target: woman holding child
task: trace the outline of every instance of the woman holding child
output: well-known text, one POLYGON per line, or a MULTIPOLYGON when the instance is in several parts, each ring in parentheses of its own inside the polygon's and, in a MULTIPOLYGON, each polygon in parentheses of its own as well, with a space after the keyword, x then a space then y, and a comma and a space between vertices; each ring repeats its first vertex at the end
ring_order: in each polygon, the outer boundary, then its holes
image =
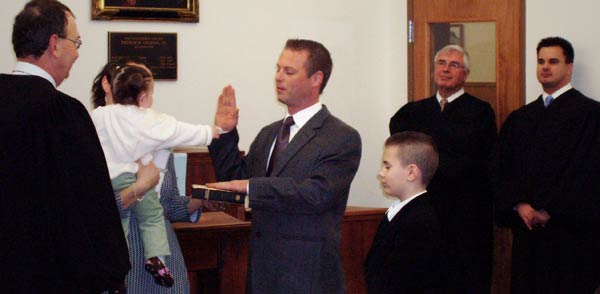
POLYGON ((153 79, 149 69, 140 63, 132 62, 108 63, 94 80, 92 101, 95 109, 92 114, 106 155, 117 202, 119 206, 124 227, 128 240, 132 268, 126 279, 128 293, 189 293, 189 284, 181 250, 170 222, 196 222, 200 216, 202 201, 181 196, 175 184, 176 180, 172 154, 164 149, 179 145, 206 145, 219 135, 215 126, 197 126, 178 122, 172 117, 151 110, 153 95, 153 79), (144 237, 145 220, 139 216, 147 214, 153 208, 152 216, 160 219, 159 233, 144 237), (150 193, 158 181, 158 170, 154 164, 165 170, 159 197, 150 193), (147 137, 152 136, 140 149, 139 141, 133 143, 135 147, 128 145, 133 136, 138 135, 147 137), (163 238, 164 246, 160 247, 161 254, 148 254, 148 247, 153 247, 163 238), (156 128, 163 132, 157 133, 144 128, 156 128), (154 205, 146 206, 140 204, 153 201, 154 205), (118 161, 126 157, 130 162, 118 161), (122 116, 119 112, 125 113, 132 117, 122 116), (146 160, 143 164, 139 164, 139 159, 146 160), (122 174, 126 174, 127 179, 121 179, 122 174), (127 136, 119 139, 123 133, 127 136))

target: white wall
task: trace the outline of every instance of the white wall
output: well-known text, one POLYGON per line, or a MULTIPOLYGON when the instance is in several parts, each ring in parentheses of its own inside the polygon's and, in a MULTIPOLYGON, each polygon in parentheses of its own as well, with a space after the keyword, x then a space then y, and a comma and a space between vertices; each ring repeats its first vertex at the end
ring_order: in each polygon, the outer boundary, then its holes
POLYGON ((526 15, 527 22, 526 45, 526 92, 527 102, 533 101, 541 94, 542 90, 536 78, 536 46, 540 39, 550 36, 560 36, 570 41, 575 49, 574 73, 572 79, 573 86, 589 97, 600 100, 600 57, 597 53, 600 46, 600 35, 598 31, 596 22, 597 12, 600 8, 600 2, 584 0, 565 1, 559 0, 527 0, 526 15))
MULTIPOLYGON (((107 60, 107 31, 149 32, 178 32, 179 73, 177 81, 162 81, 157 83, 155 97, 155 109, 174 115, 181 120, 196 123, 212 123, 217 96, 224 85, 231 83, 236 89, 240 111, 241 148, 246 150, 261 127, 284 116, 285 109, 276 102, 273 80, 276 62, 286 39, 299 37, 319 40, 331 51, 334 64, 333 74, 322 98, 332 113, 356 128, 360 132, 363 142, 363 156, 359 172, 353 184, 349 204, 387 207, 389 201, 383 197, 376 178, 381 156, 382 145, 388 134, 387 124, 390 116, 406 101, 406 50, 405 39, 406 1, 387 0, 369 1, 345 0, 307 0, 303 1, 273 0, 240 1, 226 0, 200 0, 200 23, 193 24, 179 23, 115 21, 91 21, 91 1, 75 0, 62 0, 74 12, 83 42, 78 59, 69 78, 59 88, 89 105, 89 89, 93 78, 107 60)), ((27 1, 6 1, 0 13, 0 54, 5 57, 0 61, 0 72, 10 72, 15 60, 11 42, 13 18, 27 1)))
MULTIPOLYGON (((71 73, 71 77, 59 88, 88 105, 90 83, 107 58, 107 31, 152 32, 178 32, 179 45, 179 80, 157 83, 155 106, 158 110, 172 114, 182 120, 194 123, 211 123, 216 99, 223 85, 230 83, 236 88, 241 115, 240 122, 241 148, 245 150, 261 127, 281 117, 285 110, 275 99, 273 81, 275 63, 286 39, 299 37, 319 40, 331 51, 334 62, 333 74, 322 100, 333 113, 353 126, 360 132, 363 142, 363 156, 360 168, 352 187, 349 204, 386 207, 390 203, 382 194, 376 179, 384 140, 388 135, 387 125, 390 116, 407 101, 406 52, 406 0, 361 1, 357 0, 307 0, 303 1, 277 0, 236 1, 232 0, 200 0, 200 24, 151 22, 90 21, 91 1, 75 0, 62 0, 74 11, 84 44, 80 50, 80 56, 71 73)), ((576 51, 574 85, 590 96, 600 100, 600 60, 594 53, 600 46, 600 39, 594 29, 595 12, 600 6, 594 1, 527 0, 526 83, 527 101, 534 100, 541 90, 535 76, 535 47, 540 38, 551 35, 561 35, 573 42, 576 51)), ((0 13, 0 59, 0 72, 10 72, 15 61, 11 43, 12 24, 14 17, 27 0, 7 1, 0 13)))

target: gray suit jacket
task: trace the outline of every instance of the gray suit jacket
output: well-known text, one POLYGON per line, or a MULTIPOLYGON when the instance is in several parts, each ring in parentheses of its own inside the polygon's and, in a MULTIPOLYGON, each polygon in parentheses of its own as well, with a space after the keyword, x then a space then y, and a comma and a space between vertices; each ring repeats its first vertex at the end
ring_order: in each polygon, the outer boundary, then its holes
POLYGON ((236 130, 224 135, 209 146, 218 181, 250 178, 250 206, 252 210, 252 224, 247 292, 255 294, 272 293, 345 293, 344 276, 340 254, 341 225, 351 183, 358 168, 361 155, 361 141, 358 132, 335 117, 324 107, 299 130, 282 154, 282 158, 273 169, 271 178, 265 176, 270 149, 282 121, 278 121, 263 128, 253 142, 246 157, 240 157, 237 143, 239 138, 236 130))

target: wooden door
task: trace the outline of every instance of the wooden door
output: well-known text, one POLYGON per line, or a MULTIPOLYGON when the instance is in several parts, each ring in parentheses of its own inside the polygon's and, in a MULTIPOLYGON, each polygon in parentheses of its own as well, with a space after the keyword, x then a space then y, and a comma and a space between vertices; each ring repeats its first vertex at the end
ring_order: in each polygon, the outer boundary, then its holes
MULTIPOLYGON (((487 100, 495 110, 499 128, 510 112, 524 105, 524 88, 525 79, 524 75, 525 33, 525 1, 521 0, 407 0, 408 12, 408 17, 412 24, 408 27, 413 29, 412 39, 409 31, 408 59, 409 67, 409 79, 408 84, 410 100, 419 100, 433 95, 436 91, 432 81, 433 57, 440 44, 440 39, 436 40, 436 30, 448 30, 453 23, 495 22, 495 80, 482 86, 483 91, 492 92, 487 100)), ((511 230, 504 228, 494 228, 494 260, 491 293, 510 293, 510 262, 512 238, 511 230)), ((467 82, 466 89, 470 91, 467 82)))
POLYGON ((496 30, 496 62, 495 85, 486 85, 491 89, 495 88, 495 97, 488 100, 496 112, 497 120, 499 127, 511 111, 516 109, 524 104, 524 67, 525 5, 524 0, 407 0, 409 20, 412 20, 414 31, 414 41, 409 43, 408 49, 409 55, 409 100, 418 100, 431 96, 436 92, 431 80, 435 40, 432 28, 440 24, 449 23, 494 22, 496 30))

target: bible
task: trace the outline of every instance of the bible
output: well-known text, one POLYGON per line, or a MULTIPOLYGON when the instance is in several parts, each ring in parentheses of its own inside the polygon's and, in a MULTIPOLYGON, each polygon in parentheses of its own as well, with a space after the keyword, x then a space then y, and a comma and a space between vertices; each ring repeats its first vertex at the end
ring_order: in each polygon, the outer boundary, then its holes
POLYGON ((217 201, 238 204, 245 204, 247 197, 247 195, 242 194, 232 191, 210 188, 204 185, 198 185, 194 184, 192 187, 192 198, 197 198, 202 200, 217 201))

